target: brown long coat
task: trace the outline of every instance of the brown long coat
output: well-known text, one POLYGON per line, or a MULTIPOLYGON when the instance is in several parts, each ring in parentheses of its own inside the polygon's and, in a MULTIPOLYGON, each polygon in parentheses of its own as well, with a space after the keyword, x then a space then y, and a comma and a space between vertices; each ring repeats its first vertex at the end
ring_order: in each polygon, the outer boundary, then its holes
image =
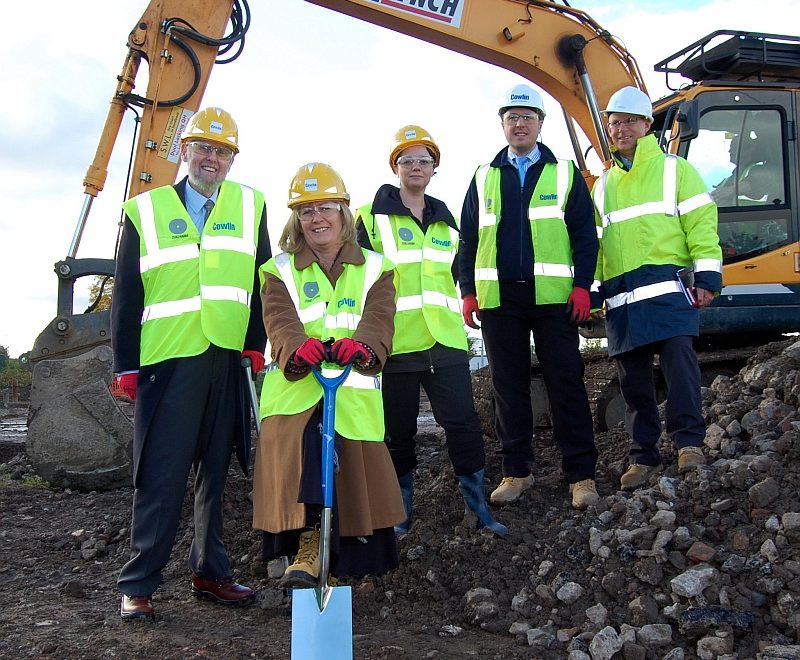
MULTIPOLYGON (((256 454, 253 495, 253 527, 274 533, 303 528, 305 524, 305 506, 297 501, 302 467, 302 435, 313 412, 314 407, 293 415, 276 415, 263 419, 256 454)), ((388 450, 384 442, 345 440, 339 458, 340 470, 335 479, 338 504, 340 535, 345 536, 370 536, 374 530, 393 526, 405 520, 400 490, 388 450)), ((265 325, 270 342, 272 358, 282 370, 307 336, 283 281, 267 273, 262 294, 265 325)), ((391 271, 383 274, 367 294, 363 315, 352 338, 371 346, 378 358, 379 364, 369 375, 378 374, 391 351, 395 308, 393 275, 391 271)), ((345 245, 328 276, 334 284, 343 271, 343 263, 364 264, 364 256, 356 245, 345 245)), ((307 246, 295 255, 295 265, 300 271, 318 260, 307 246)), ((314 376, 309 373, 302 376, 286 375, 289 380, 314 376)))

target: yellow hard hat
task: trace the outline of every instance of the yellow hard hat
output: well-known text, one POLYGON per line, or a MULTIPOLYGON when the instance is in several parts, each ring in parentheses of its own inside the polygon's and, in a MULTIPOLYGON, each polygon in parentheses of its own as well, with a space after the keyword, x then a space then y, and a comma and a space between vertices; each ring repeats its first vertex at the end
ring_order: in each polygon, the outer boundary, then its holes
POLYGON ((389 161, 392 171, 396 172, 396 161, 400 153, 405 149, 412 146, 420 145, 425 147, 430 150, 434 159, 434 167, 438 167, 440 160, 440 150, 430 134, 424 129, 417 125, 408 125, 401 128, 395 133, 391 146, 389 161))
POLYGON ((349 206, 350 196, 347 192, 343 181, 339 174, 328 164, 312 162, 302 166, 295 175, 290 185, 287 205, 290 209, 301 204, 324 200, 340 200, 349 206))
POLYGON ((199 111, 191 117, 181 137, 182 144, 188 140, 204 140, 230 147, 235 153, 239 153, 238 140, 238 127, 229 112, 217 107, 211 107, 199 111))

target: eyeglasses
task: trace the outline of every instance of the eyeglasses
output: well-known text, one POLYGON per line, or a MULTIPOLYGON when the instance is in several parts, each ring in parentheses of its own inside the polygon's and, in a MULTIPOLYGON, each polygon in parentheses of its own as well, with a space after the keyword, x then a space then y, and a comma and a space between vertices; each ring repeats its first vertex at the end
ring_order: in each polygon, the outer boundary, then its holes
POLYGON ((514 124, 521 120, 525 123, 529 123, 540 118, 538 114, 526 114, 510 113, 505 115, 503 119, 505 123, 510 124, 514 124))
POLYGON ((324 203, 326 204, 304 206, 304 207, 298 209, 298 214, 302 222, 311 222, 317 213, 324 218, 329 218, 341 210, 341 205, 338 203, 324 203))
POLYGON ((222 161, 232 160, 234 154, 233 150, 227 147, 214 145, 203 142, 194 141, 190 143, 191 148, 199 155, 205 156, 209 156, 213 153, 216 154, 217 158, 222 161))
POLYGON ((642 117, 629 117, 629 118, 618 120, 613 120, 608 122, 608 127, 611 129, 615 129, 625 125, 631 125, 638 122, 642 120, 642 117))
POLYGON ((417 165, 418 165, 422 168, 432 167, 436 160, 432 157, 411 157, 405 156, 397 159, 396 164, 405 169, 410 169, 417 165))

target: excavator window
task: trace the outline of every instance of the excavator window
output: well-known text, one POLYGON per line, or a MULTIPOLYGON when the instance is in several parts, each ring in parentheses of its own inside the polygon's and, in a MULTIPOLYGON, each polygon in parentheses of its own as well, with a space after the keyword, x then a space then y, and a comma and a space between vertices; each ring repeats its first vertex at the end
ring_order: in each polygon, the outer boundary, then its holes
POLYGON ((776 109, 719 108, 708 111, 701 116, 698 134, 691 142, 687 155, 688 160, 698 169, 719 209, 719 234, 726 263, 730 263, 772 250, 788 242, 790 237, 790 216, 787 210, 787 200, 781 112, 776 109))

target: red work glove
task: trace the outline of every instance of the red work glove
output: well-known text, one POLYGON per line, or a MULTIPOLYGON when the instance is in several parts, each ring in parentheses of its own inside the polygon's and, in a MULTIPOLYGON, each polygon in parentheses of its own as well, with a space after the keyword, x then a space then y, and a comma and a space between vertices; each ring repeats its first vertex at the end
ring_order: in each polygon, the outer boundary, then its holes
POLYGON ((473 318, 473 315, 479 322, 480 318, 480 309, 475 294, 465 294, 462 299, 462 314, 464 322, 467 326, 477 329, 481 328, 473 318))
POLYGON ((242 358, 249 358, 251 363, 251 370, 254 375, 258 373, 265 367, 265 358, 263 353, 253 350, 244 350, 242 353, 242 358))
POLYGON ((336 363, 341 366, 365 360, 368 356, 369 352, 362 343, 350 338, 343 338, 334 342, 331 348, 331 355, 336 363))
POLYGON ((309 338, 295 351, 294 358, 294 362, 299 365, 307 365, 313 367, 319 367, 324 359, 325 353, 325 348, 322 342, 315 338, 309 338))
POLYGON ((115 378, 115 382, 120 389, 132 400, 136 400, 137 383, 138 373, 125 373, 127 374, 120 375, 115 378))
POLYGON ((590 298, 589 291, 583 288, 575 286, 567 299, 567 312, 570 316, 570 322, 576 326, 580 325, 588 319, 590 312, 590 298))

